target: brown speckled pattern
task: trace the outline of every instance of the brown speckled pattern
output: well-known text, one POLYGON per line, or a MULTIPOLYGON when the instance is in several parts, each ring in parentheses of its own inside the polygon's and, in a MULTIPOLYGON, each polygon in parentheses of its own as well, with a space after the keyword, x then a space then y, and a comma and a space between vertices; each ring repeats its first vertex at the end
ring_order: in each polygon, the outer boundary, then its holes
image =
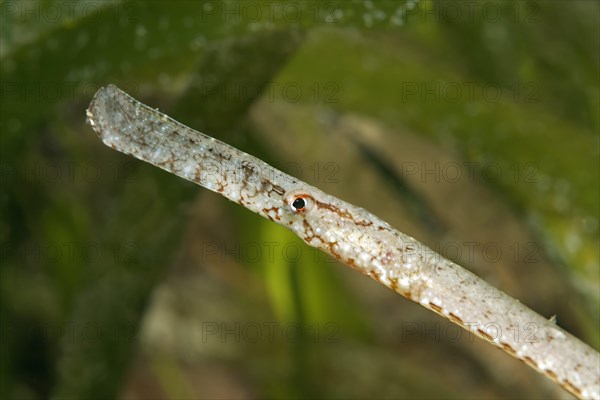
POLYGON ((322 249, 346 264, 466 329, 536 369, 579 398, 600 399, 600 354, 573 336, 458 265, 442 257, 411 237, 399 232, 369 212, 325 193, 268 165, 262 161, 213 138, 191 129, 134 99, 111 84, 97 92, 87 112, 88 122, 106 145, 166 170, 216 192, 271 220, 289 228, 310 245, 322 249), (298 198, 304 199, 304 207, 297 211, 291 204, 298 198))

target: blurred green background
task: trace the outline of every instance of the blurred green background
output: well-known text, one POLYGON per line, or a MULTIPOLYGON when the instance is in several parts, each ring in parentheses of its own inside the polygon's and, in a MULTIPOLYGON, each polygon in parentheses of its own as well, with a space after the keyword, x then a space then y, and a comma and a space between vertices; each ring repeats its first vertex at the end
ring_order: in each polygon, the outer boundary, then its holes
POLYGON ((216 137, 349 202, 360 205, 481 276, 598 349, 600 345, 599 244, 599 3, 594 1, 206 1, 1 1, 0 222, 1 267, 0 397, 9 399, 288 398, 566 398, 567 394, 521 363, 304 244, 289 232, 204 189, 105 147, 85 122, 85 110, 97 88, 110 83, 192 127, 216 137))

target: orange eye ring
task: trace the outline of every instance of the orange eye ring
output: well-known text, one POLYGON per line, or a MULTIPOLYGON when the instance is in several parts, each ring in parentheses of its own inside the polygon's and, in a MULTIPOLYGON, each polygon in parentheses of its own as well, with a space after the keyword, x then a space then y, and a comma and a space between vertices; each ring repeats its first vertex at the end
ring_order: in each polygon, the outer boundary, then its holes
POLYGON ((295 211, 301 211, 305 209, 306 205, 306 201, 303 197, 299 196, 298 196, 292 201, 291 206, 295 211))
POLYGON ((289 193, 285 196, 285 200, 290 211, 294 213, 306 213, 313 207, 314 201, 311 195, 307 194, 302 191, 294 191, 289 193))

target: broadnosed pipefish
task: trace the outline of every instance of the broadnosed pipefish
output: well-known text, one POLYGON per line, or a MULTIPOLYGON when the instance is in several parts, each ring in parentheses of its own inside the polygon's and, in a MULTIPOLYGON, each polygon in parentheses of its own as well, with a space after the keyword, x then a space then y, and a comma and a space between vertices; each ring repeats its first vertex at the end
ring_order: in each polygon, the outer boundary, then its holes
POLYGON ((309 245, 323 250, 349 266, 367 275, 405 297, 420 304, 496 346, 545 375, 579 398, 600 399, 600 354, 572 335, 457 264, 439 255, 415 239, 399 231, 366 210, 343 201, 274 168, 264 162, 229 145, 192 129, 141 103, 113 85, 98 90, 87 111, 87 121, 106 145, 163 169, 222 195, 258 214, 290 229, 309 245))

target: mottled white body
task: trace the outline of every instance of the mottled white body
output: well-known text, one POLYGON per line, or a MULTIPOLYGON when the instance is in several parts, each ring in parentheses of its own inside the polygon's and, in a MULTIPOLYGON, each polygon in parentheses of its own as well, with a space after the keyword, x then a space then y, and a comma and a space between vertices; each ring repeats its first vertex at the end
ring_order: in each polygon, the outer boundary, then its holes
POLYGON ((410 299, 421 304, 525 362, 558 383, 577 397, 595 399, 600 398, 600 354, 557 326, 463 268, 437 254, 416 240, 398 231, 367 211, 329 195, 270 166, 258 159, 215 139, 187 127, 135 100, 111 84, 97 92, 87 112, 88 120, 105 144, 217 192, 259 214, 289 228, 310 245, 326 251, 345 263, 410 299))

